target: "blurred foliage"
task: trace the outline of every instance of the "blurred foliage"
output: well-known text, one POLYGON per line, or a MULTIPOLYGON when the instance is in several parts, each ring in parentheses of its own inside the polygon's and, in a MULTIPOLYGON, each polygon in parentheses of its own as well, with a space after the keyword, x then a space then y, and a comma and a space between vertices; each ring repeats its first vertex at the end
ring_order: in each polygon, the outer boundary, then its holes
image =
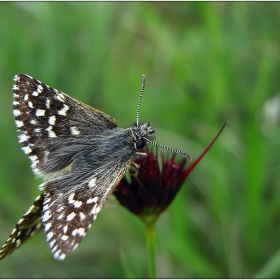
MULTIPOLYGON (((135 121, 137 103, 141 85, 141 74, 145 73, 147 80, 140 115, 141 121, 152 121, 157 132, 156 141, 164 145, 184 150, 195 159, 212 139, 226 120, 230 121, 221 136, 187 181, 173 203, 161 217, 156 226, 158 276, 164 278, 223 278, 280 277, 280 171, 279 110, 280 74, 280 3, 222 2, 93 2, 89 3, 21 2, 0 2, 0 90, 1 94, 0 111, 0 224, 0 241, 4 243, 16 223, 32 203, 39 192, 37 188, 41 181, 33 176, 27 156, 21 151, 12 112, 12 79, 15 74, 26 73, 57 89, 114 117, 120 126, 127 127, 135 121)), ((47 244, 44 233, 38 235, 7 258, 0 262, 0 278, 100 278, 147 277, 147 262, 144 225, 111 197, 78 249, 62 262, 54 260, 47 244)))

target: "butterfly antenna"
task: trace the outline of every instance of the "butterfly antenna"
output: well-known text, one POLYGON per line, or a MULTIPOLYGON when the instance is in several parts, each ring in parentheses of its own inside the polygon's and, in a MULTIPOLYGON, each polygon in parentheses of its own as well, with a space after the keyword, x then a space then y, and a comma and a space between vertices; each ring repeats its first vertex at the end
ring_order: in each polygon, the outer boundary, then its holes
POLYGON ((185 157, 190 161, 192 161, 192 158, 186 153, 182 151, 175 149, 171 149, 173 148, 166 147, 160 144, 154 142, 150 140, 145 137, 142 138, 146 140, 144 141, 146 141, 156 146, 163 148, 167 150, 169 150, 176 153, 183 155, 185 157))
POLYGON ((142 83, 140 95, 138 103, 138 105, 136 117, 136 123, 138 127, 139 125, 138 126, 139 121, 138 121, 139 119, 139 114, 141 102, 143 94, 143 93, 145 86, 146 82, 146 78, 144 74, 142 74, 142 83))

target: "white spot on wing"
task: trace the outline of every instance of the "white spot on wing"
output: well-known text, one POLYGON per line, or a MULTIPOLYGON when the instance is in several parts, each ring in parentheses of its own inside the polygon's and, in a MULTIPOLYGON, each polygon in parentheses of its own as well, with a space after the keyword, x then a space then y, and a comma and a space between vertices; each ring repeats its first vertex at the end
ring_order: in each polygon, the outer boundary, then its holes
POLYGON ((80 212, 79 216, 80 214, 80 219, 82 222, 85 218, 86 217, 84 213, 80 212))
POLYGON ((58 111, 58 114, 61 115, 66 116, 67 114, 68 109, 69 111, 69 106, 65 104, 64 105, 62 109, 58 111))
MULTIPOLYGON (((40 94, 36 91, 33 91, 32 94, 34 96, 38 96, 40 94)), ((26 98, 26 100, 27 100, 27 99, 26 98)))
POLYGON ((42 217, 42 222, 44 222, 48 221, 51 217, 50 211, 48 211, 50 210, 46 211, 42 217))
POLYGON ((48 204, 44 204, 46 205, 43 205, 43 211, 47 211, 49 209, 49 205, 48 204))
POLYGON ((29 214, 34 208, 36 206, 32 205, 24 215, 25 216, 29 214))
POLYGON ((19 76, 17 75, 15 75, 13 79, 15 80, 13 81, 19 81, 19 76))
POLYGON ((49 108, 50 108, 50 99, 48 97, 46 100, 46 107, 49 108))
POLYGON ((45 226, 45 231, 48 231, 50 228, 51 227, 51 223, 47 223, 45 226))
POLYGON ((54 258, 57 258, 55 259, 59 258, 61 251, 62 250, 58 250, 54 255, 54 258))
POLYGON ((54 125, 56 120, 56 117, 55 116, 51 116, 51 118, 50 116, 48 121, 50 125, 54 125))
POLYGON ((91 214, 95 215, 96 211, 97 204, 95 204, 92 209, 90 214, 91 214))
POLYGON ((44 201, 44 205, 48 204, 51 200, 51 197, 50 196, 46 196, 46 199, 44 201))
POLYGON ((23 122, 21 121, 16 120, 15 122, 17 127, 19 128, 24 126, 23 122))
POLYGON ((64 98, 65 99, 63 94, 62 93, 58 93, 58 90, 57 93, 56 97, 59 101, 64 102, 64 98))
POLYGON ((77 208, 78 208, 82 205, 82 201, 75 201, 74 203, 74 207, 77 208))
POLYGON ((38 172, 40 171, 36 168, 38 163, 40 162, 38 161, 34 161, 33 163, 32 161, 31 168, 32 168, 34 173, 36 174, 40 174, 38 172))
POLYGON ((89 181, 89 187, 94 187, 96 182, 96 177, 95 177, 89 181))
POLYGON ((66 233, 68 229, 68 228, 67 224, 65 227, 64 225, 63 232, 66 233))
POLYGON ((39 190, 43 191, 45 187, 46 183, 47 182, 43 183, 38 186, 39 190))
MULTIPOLYGON (((42 195, 40 195, 36 197, 35 201, 36 201, 40 200, 41 196, 42 195)), ((47 196, 49 196, 47 192, 46 195, 47 196)))
POLYGON ((49 241, 53 236, 53 232, 49 232, 46 237, 47 241, 49 241))
POLYGON ((44 90, 43 89, 42 85, 38 85, 37 88, 37 92, 40 93, 44 90))
POLYGON ((45 110, 37 109, 36 112, 36 116, 39 116, 37 117, 41 116, 45 116, 45 110))
POLYGON ((26 95, 25 93, 24 98, 25 101, 28 100, 29 97, 27 93, 26 95))
POLYGON ((85 234, 85 229, 83 228, 79 228, 77 232, 80 236, 84 236, 85 234))
POLYGON ((99 206, 96 204, 95 204, 92 209, 91 212, 91 214, 96 215, 100 212, 101 209, 100 206, 99 206))
POLYGON ((96 195, 96 197, 88 199, 86 203, 88 204, 95 203, 98 201, 98 197, 96 195))
POLYGON ((79 208, 82 204, 82 202, 77 200, 75 200, 73 199, 75 195, 75 193, 72 193, 68 198, 69 205, 70 204, 74 204, 75 209, 76 208, 79 208))
POLYGON ((73 126, 75 127, 70 127, 70 131, 73 136, 76 136, 80 134, 81 132, 76 128, 78 127, 73 126))
POLYGON ((68 198, 68 202, 71 204, 72 204, 76 201, 73 199, 75 195, 75 193, 72 193, 68 198))
POLYGON ((33 105, 33 103, 29 101, 28 104, 28 105, 30 108, 34 108, 33 105))
POLYGON ((58 246, 56 245, 52 248, 52 252, 55 252, 57 250, 58 246))
POLYGON ((28 158, 34 163, 38 163, 38 157, 35 155, 33 155, 28 158))
POLYGON ((27 141, 30 137, 29 136, 25 134, 21 134, 20 136, 19 134, 19 143, 21 143, 27 141))
POLYGON ((23 150, 25 154, 28 154, 32 152, 31 148, 28 146, 24 147, 22 147, 22 151, 23 150))
POLYGON ((72 250, 73 251, 78 247, 78 243, 76 244, 75 245, 72 250))
POLYGON ((57 259, 64 260, 66 256, 67 255, 63 253, 57 257, 57 259))
POLYGON ((59 220, 60 220, 64 217, 64 213, 60 214, 57 218, 59 220))
POLYGON ((57 137, 57 136, 53 130, 51 129, 54 127, 50 126, 45 130, 49 132, 48 133, 49 137, 53 138, 56 137, 57 137))
POLYGON ((98 206, 95 211, 97 215, 99 213, 101 209, 100 206, 98 206))
POLYGON ((16 109, 14 110, 13 111, 14 116, 19 116, 20 115, 20 111, 16 109))
POLYGON ((71 221, 76 215, 76 213, 72 212, 72 213, 68 215, 66 220, 69 221, 71 221))
POLYGON ((20 246, 21 242, 20 238, 19 240, 18 238, 16 241, 16 248, 18 248, 20 246))
POLYGON ((53 240, 49 243, 51 248, 53 247, 56 242, 57 241, 53 240))
POLYGON ((61 240, 66 241, 69 237, 70 236, 64 235, 61 237, 61 240))
POLYGON ((56 208, 58 209, 55 211, 60 212, 64 209, 64 206, 62 205, 58 208, 56 208))

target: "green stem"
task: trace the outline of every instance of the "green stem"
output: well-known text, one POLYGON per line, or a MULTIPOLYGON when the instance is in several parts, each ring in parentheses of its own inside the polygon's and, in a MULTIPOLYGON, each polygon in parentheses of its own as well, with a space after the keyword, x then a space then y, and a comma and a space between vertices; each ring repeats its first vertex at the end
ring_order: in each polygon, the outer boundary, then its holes
POLYGON ((147 240, 148 259, 149 263, 149 278, 156 278, 156 271, 155 252, 155 221, 153 221, 147 222, 146 220, 145 226, 146 224, 147 240))

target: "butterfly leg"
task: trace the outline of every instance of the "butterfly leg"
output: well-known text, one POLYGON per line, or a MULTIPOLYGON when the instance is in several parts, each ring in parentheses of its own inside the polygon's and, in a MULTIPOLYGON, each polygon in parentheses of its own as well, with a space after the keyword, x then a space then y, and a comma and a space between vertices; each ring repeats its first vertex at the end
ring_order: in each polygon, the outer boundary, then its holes
MULTIPOLYGON (((141 167, 134 162, 133 161, 130 167, 130 174, 137 177, 138 173, 138 169, 141 167)), ((146 158, 147 154, 146 153, 138 152, 136 152, 136 156, 145 156, 146 158)))
POLYGON ((141 156, 147 156, 147 153, 137 152, 136 151, 136 155, 141 156))
POLYGON ((136 177, 137 177, 139 168, 140 168, 140 166, 134 162, 132 162, 129 171, 130 169, 130 174, 136 177))

